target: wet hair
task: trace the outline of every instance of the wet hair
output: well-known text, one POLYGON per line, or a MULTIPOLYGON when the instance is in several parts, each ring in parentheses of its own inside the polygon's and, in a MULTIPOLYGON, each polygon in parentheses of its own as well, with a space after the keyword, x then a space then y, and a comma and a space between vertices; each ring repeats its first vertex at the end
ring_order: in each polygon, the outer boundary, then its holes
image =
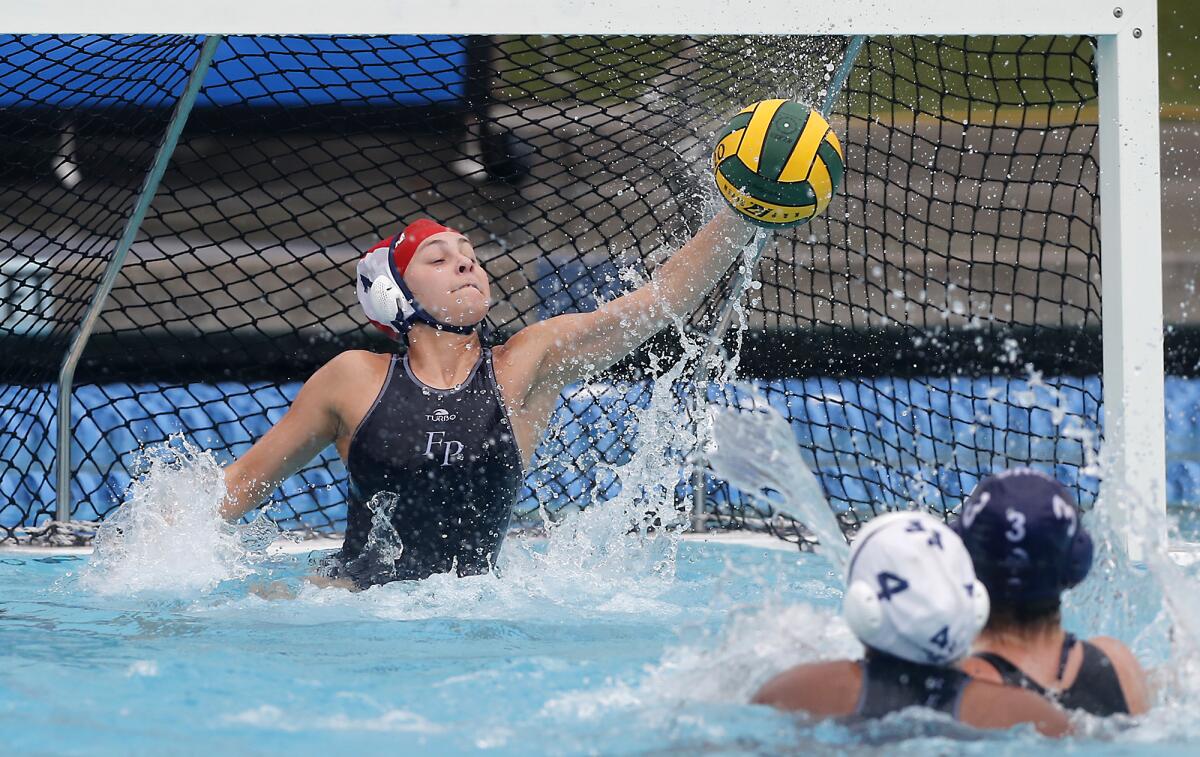
POLYGON ((1055 628, 1061 623, 1061 605, 1060 598, 1056 598, 1039 601, 1016 603, 1003 602, 992 605, 988 620, 985 626, 985 631, 994 632, 1005 632, 1032 635, 1055 628))

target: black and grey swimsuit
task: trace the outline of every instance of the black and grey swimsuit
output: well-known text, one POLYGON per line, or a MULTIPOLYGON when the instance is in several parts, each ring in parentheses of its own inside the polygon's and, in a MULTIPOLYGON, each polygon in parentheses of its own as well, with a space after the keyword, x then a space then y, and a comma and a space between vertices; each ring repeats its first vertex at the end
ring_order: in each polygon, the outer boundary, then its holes
POLYGON ((959 718, 960 703, 970 677, 956 668, 915 663, 876 651, 860 663, 862 674, 860 697, 854 715, 863 718, 877 718, 913 706, 926 707, 959 718))
POLYGON ((495 375, 490 351, 485 349, 467 379, 460 386, 446 390, 428 387, 413 374, 406 355, 393 357, 382 389, 350 441, 347 462, 350 481, 346 536, 333 574, 348 577, 361 587, 402 579, 422 579, 436 573, 455 571, 461 576, 487 572, 496 562, 523 479, 522 460, 495 375))
POLYGON ((1098 716, 1129 713, 1129 707, 1115 669, 1106 654, 1096 646, 1086 641, 1078 641, 1073 634, 1067 633, 1064 638, 1056 678, 1061 680, 1065 671, 1069 653, 1076 643, 1081 643, 1083 651, 1083 660, 1075 679, 1070 686, 1056 693, 1047 689, 1031 679, 1009 660, 995 653, 985 652, 973 655, 996 668, 1005 684, 1024 688, 1055 701, 1065 709, 1080 709, 1098 716))

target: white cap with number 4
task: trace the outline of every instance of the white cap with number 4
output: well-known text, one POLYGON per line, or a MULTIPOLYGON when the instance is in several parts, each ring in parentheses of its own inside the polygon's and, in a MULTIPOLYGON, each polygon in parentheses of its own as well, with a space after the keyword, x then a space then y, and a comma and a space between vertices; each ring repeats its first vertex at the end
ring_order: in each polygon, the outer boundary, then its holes
POLYGON ((983 584, 977 580, 970 557, 961 540, 947 525, 927 514, 919 512, 894 512, 875 517, 861 530, 851 546, 843 613, 852 631, 868 647, 916 663, 946 665, 964 657, 989 616, 989 599, 983 584))

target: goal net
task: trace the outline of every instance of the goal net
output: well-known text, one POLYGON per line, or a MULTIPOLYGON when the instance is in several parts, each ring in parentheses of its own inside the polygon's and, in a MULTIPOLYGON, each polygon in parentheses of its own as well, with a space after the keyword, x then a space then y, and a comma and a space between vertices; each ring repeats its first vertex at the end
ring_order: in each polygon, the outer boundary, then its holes
MULTIPOLYGON (((235 36, 222 39, 164 176, 90 336, 69 395, 58 396, 59 367, 105 272, 202 45, 190 36, 0 36, 0 351, 0 539, 17 536, 55 515, 55 407, 71 403, 71 517, 98 520, 118 506, 138 450, 179 433, 227 461, 245 452, 282 415, 311 371, 341 350, 393 348, 368 326, 354 299, 353 266, 363 251, 413 217, 428 216, 468 234, 492 280, 497 301, 488 319, 496 341, 539 319, 593 307, 643 279, 718 207, 707 162, 713 133, 743 105, 772 96, 831 105, 830 121, 846 151, 846 172, 827 214, 807 225, 772 236, 722 347, 747 382, 705 389, 714 403, 757 393, 788 419, 803 453, 847 527, 876 512, 913 503, 947 514, 983 473, 1022 462, 1052 470, 1088 504, 1096 492, 1088 455, 1099 429, 1101 382, 1097 77, 1093 41, 1085 37, 871 37, 858 50, 847 37, 524 36, 235 36)), ((678 354, 679 336, 665 333, 604 377, 567 390, 527 478, 516 520, 532 524, 615 494, 611 467, 628 460, 638 440, 638 410, 648 403, 655 356, 678 354)), ((345 471, 331 448, 276 492, 274 516, 284 528, 337 532, 345 521, 345 471)), ((800 544, 807 538, 794 521, 709 477, 701 477, 708 526, 761 528, 800 544)), ((685 326, 700 342, 716 328, 731 284, 724 282, 685 326)), ((680 504, 694 499, 687 449, 675 463, 680 504)), ((682 409, 696 389, 684 380, 676 390, 682 409)))

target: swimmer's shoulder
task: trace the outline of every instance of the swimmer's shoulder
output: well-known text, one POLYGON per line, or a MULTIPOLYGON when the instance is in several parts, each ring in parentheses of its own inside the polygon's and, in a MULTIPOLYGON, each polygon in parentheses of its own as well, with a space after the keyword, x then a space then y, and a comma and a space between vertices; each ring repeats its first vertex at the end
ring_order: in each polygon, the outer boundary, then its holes
POLYGON ((972 679, 966 684, 959 707, 959 717, 961 721, 976 728, 991 729, 1006 729, 1019 724, 1030 723, 1043 735, 1057 738, 1070 734, 1070 725, 1066 715, 1061 709, 1039 695, 1025 689, 972 679))
POLYGON ((1106 655, 1113 666, 1131 714, 1137 715, 1146 712, 1149 706, 1150 694, 1145 671, 1137 659, 1125 644, 1115 638, 1104 636, 1098 636, 1087 640, 1106 655))
POLYGON ((336 355, 315 371, 306 384, 330 393, 357 392, 365 386, 380 384, 386 375, 393 355, 376 353, 365 350, 347 350, 336 355))
POLYGON ((998 684, 1003 684, 1003 679, 999 671, 990 663, 985 660, 973 655, 971 655, 959 663, 959 668, 973 679, 980 681, 998 684))
POLYGON ((853 714, 858 704, 862 683, 862 668, 858 662, 848 659, 799 665, 777 675, 762 686, 752 699, 752 703, 767 705, 781 710, 806 712, 817 717, 837 717, 853 714))
POLYGON ((375 353, 364 350, 347 350, 333 357, 316 371, 305 383, 298 398, 303 397, 306 402, 314 402, 326 408, 339 418, 339 427, 354 428, 365 413, 386 379, 392 355, 375 353))
POLYGON ((364 369, 386 370, 394 355, 387 353, 377 353, 366 350, 355 349, 344 351, 336 355, 324 364, 319 371, 327 370, 340 374, 351 374, 360 372, 364 369))

